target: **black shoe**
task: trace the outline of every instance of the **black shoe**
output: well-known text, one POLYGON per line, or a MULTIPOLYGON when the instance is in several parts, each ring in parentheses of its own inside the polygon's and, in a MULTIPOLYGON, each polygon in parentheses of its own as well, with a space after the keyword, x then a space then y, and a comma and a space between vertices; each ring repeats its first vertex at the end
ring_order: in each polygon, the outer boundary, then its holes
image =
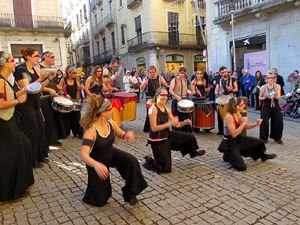
POLYGON ((191 156, 191 158, 195 158, 195 157, 204 155, 206 152, 205 150, 197 150, 199 151, 195 151, 191 156))
POLYGON ((224 135, 222 131, 221 133, 220 131, 216 134, 219 135, 224 135))
POLYGON ((24 194, 21 195, 22 199, 24 197, 26 197, 30 194, 28 193, 30 192, 26 191, 22 193, 24 194))
POLYGON ((43 165, 41 163, 35 162, 33 166, 33 168, 43 168, 43 165))
POLYGON ((49 159, 45 158, 44 160, 43 158, 41 162, 44 163, 49 163, 49 159))
POLYGON ((266 161, 266 160, 275 158, 277 155, 275 154, 264 154, 261 158, 262 162, 266 161))
POLYGON ((137 198, 134 196, 129 202, 130 205, 133 206, 137 204, 138 202, 137 198))
POLYGON ((55 146, 62 146, 62 143, 60 141, 56 141, 58 142, 53 145, 55 146))
POLYGON ((224 163, 225 162, 228 162, 228 159, 226 155, 224 153, 223 158, 224 163))
POLYGON ((275 142, 279 143, 277 144, 283 144, 283 143, 281 139, 275 142))

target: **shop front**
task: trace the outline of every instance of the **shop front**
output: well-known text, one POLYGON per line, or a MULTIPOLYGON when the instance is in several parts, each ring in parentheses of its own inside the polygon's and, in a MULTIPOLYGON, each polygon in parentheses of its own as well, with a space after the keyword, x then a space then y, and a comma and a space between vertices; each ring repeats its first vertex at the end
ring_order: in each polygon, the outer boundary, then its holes
POLYGON ((194 59, 194 71, 201 70, 202 72, 206 72, 206 61, 205 63, 204 59, 202 55, 197 55, 193 57, 194 59))
POLYGON ((136 60, 137 64, 137 71, 140 73, 138 74, 143 74, 146 69, 146 62, 145 57, 140 57, 142 58, 139 58, 136 60))
POLYGON ((167 55, 166 58, 166 72, 172 71, 173 72, 177 75, 177 74, 179 70, 179 68, 184 66, 184 56, 175 54, 171 55, 167 55))

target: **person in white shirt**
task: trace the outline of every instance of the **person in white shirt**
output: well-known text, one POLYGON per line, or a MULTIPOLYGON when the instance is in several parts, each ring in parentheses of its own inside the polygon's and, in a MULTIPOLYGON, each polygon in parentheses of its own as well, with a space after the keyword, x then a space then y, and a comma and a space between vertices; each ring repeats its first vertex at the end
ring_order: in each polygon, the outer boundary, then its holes
POLYGON ((137 82, 138 84, 138 82, 135 76, 131 76, 130 72, 131 73, 129 70, 127 70, 125 76, 123 78, 124 88, 124 92, 133 92, 134 90, 134 86, 137 82))

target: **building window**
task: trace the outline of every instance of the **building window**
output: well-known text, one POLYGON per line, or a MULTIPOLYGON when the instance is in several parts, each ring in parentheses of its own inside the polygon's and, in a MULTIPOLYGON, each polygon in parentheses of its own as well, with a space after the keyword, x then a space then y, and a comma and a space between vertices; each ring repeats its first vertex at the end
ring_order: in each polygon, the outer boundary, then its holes
POLYGON ((178 13, 172 12, 168 12, 168 28, 169 44, 179 44, 179 18, 178 13))
POLYGON ((122 7, 122 0, 120 0, 120 7, 122 7))
POLYGON ((106 42, 105 38, 102 39, 103 47, 103 52, 105 55, 106 51, 106 42))
POLYGON ((80 26, 79 17, 78 13, 76 16, 77 26, 77 28, 80 26))
POLYGON ((122 45, 125 45, 125 37, 124 26, 121 26, 121 37, 122 45))
POLYGON ((82 9, 80 9, 80 24, 84 23, 83 22, 83 15, 82 17, 83 13, 82 15, 82 9))
POLYGON ((95 23, 96 28, 97 26, 97 14, 95 14, 94 17, 95 23))
POLYGON ((87 22, 87 14, 86 5, 84 4, 83 8, 84 18, 87 22))
POLYGON ((141 20, 141 16, 139 16, 135 18, 135 25, 137 36, 138 44, 141 44, 142 42, 142 33, 141 20))
POLYGON ((100 45, 98 40, 97 42, 97 52, 99 56, 100 54, 100 45))

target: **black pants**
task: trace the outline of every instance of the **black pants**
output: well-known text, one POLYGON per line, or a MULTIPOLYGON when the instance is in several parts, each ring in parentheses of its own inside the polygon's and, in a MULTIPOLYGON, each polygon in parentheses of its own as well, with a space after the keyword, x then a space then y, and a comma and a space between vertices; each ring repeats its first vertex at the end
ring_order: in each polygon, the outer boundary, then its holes
MULTIPOLYGON (((191 113, 182 113, 177 110, 177 102, 179 102, 175 99, 173 99, 172 102, 171 106, 172 110, 173 117, 174 116, 178 116, 179 122, 184 121, 186 119, 191 119, 191 113)), ((185 132, 187 132, 191 133, 192 131, 191 127, 190 125, 186 125, 180 128, 173 128, 173 130, 185 132)))
POLYGON ((69 113, 64 113, 63 118, 64 118, 64 122, 65 130, 67 135, 70 135, 70 132, 71 130, 73 134, 75 138, 75 136, 83 134, 83 129, 80 125, 79 123, 81 115, 80 111, 73 111, 69 113))
MULTIPOLYGON (((108 169, 112 167, 115 167, 125 181, 125 185, 122 188, 123 197, 125 202, 129 202, 131 199, 137 195, 148 186, 142 174, 139 163, 135 157, 130 154, 120 150, 113 147, 112 157, 108 165, 106 165, 108 169)), ((103 180, 100 179, 94 168, 87 166, 88 174, 88 185, 83 201, 89 204, 97 206, 102 206, 106 204, 111 195, 111 187, 110 178, 103 180)))
POLYGON ((246 169, 246 165, 242 157, 250 157, 255 160, 259 159, 260 158, 264 155, 266 149, 265 145, 263 141, 256 138, 239 135, 235 138, 231 138, 230 136, 228 140, 223 139, 219 147, 219 151, 224 152, 224 158, 223 156, 224 161, 228 161, 232 166, 234 168, 240 171, 245 171, 246 169))
POLYGON ((150 130, 150 123, 148 115, 148 109, 146 105, 146 117, 144 126, 143 131, 145 132, 149 132, 150 130))
POLYGON ((191 134, 182 132, 174 131, 170 131, 168 139, 163 141, 153 142, 150 143, 152 148, 153 158, 146 158, 146 162, 143 166, 148 169, 154 171, 158 173, 163 173, 163 172, 167 173, 171 172, 172 163, 171 156, 171 150, 180 151, 183 157, 187 154, 194 155, 197 149, 199 149, 195 136, 191 134))
POLYGON ((261 119, 263 119, 263 121, 260 127, 260 139, 267 140, 269 136, 269 120, 271 117, 271 127, 270 138, 274 139, 276 141, 281 140, 282 136, 283 128, 283 116, 278 107, 280 106, 272 107, 268 107, 264 106, 262 111, 261 114, 261 119))
POLYGON ((222 135, 223 135, 224 129, 223 121, 219 111, 219 109, 217 106, 218 111, 217 109, 217 113, 218 127, 218 133, 222 135))
POLYGON ((261 108, 259 100, 259 94, 257 93, 254 94, 255 102, 255 108, 258 110, 262 109, 261 108))

